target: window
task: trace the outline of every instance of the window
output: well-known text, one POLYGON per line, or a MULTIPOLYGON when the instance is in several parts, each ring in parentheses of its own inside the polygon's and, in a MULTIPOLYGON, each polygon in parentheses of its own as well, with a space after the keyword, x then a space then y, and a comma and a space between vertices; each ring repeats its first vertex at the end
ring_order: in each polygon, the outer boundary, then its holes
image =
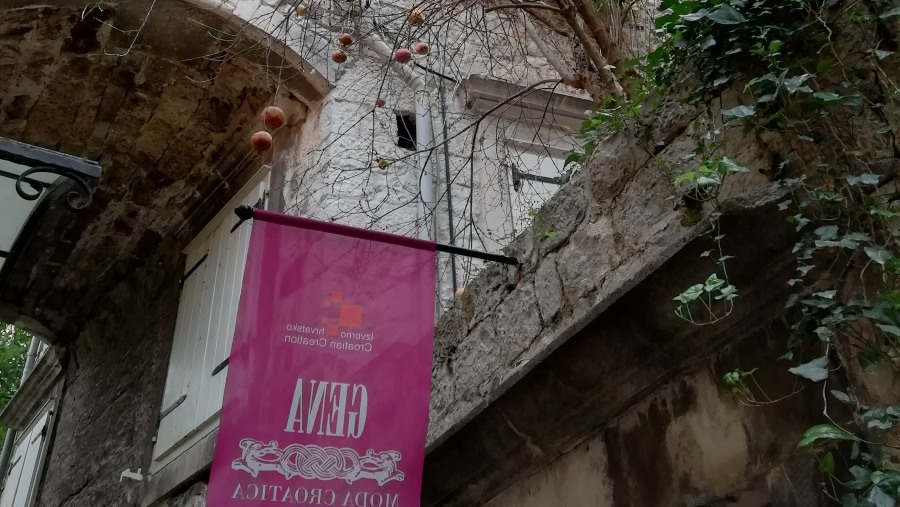
POLYGON ((240 204, 258 205, 265 202, 269 176, 264 172, 254 177, 185 250, 186 259, 182 280, 182 288, 154 451, 151 473, 157 471, 206 437, 217 427, 227 371, 226 360, 230 354, 242 279, 251 228, 246 226, 231 230, 237 220, 232 210, 240 204))
POLYGON ((39 471, 42 467, 46 449, 47 435, 52 414, 52 403, 48 402, 26 429, 18 433, 3 490, 0 494, 0 507, 27 507, 34 504, 40 477, 39 471))
POLYGON ((537 210, 553 196, 563 182, 563 170, 564 160, 554 157, 547 153, 539 153, 535 151, 510 146, 508 149, 509 157, 507 164, 509 184, 510 217, 514 231, 519 232, 525 229, 532 221, 533 210, 537 210))
POLYGON ((406 114, 397 114, 397 127, 398 131, 397 138, 397 146, 404 149, 414 151, 417 145, 415 115, 406 114))

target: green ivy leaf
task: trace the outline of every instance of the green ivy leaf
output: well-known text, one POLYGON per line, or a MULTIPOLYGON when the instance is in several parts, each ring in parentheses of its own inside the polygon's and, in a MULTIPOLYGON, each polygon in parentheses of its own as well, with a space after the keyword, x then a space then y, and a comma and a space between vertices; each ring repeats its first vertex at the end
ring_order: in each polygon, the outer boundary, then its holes
POLYGON ((722 111, 722 114, 727 117, 733 117, 739 119, 755 116, 756 112, 755 108, 752 106, 747 106, 741 105, 730 109, 722 111))
MULTIPOLYGON (((854 479, 845 483, 845 486, 854 490, 863 490, 868 488, 871 483, 870 478, 870 471, 867 469, 858 465, 854 465, 848 470, 854 479)), ((859 441, 857 440, 853 442, 853 449, 856 450, 857 456, 859 455, 858 451, 859 441)), ((855 455, 852 459, 856 459, 855 455)))
POLYGON ((686 304, 694 301, 702 295, 704 286, 703 284, 695 284, 674 298, 672 299, 686 304))
POLYGON ((576 153, 570 153, 566 158, 564 162, 564 168, 572 164, 579 164, 583 163, 584 158, 582 154, 576 153))
POLYGON ((894 8, 884 12, 879 15, 879 19, 883 20, 888 19, 892 17, 900 16, 900 7, 896 7, 894 8))
POLYGON ((813 231, 816 237, 822 240, 832 240, 836 239, 838 234, 839 230, 838 226, 833 225, 819 227, 813 231))
POLYGON ((843 97, 842 103, 846 105, 854 106, 858 106, 862 105, 863 100, 861 94, 856 93, 852 95, 843 97))
POLYGON ((698 21, 707 18, 709 14, 709 9, 700 9, 698 11, 680 16, 679 19, 684 21, 691 22, 698 21))
POLYGON ((749 172, 749 170, 732 159, 726 156, 721 159, 722 165, 724 165, 728 172, 749 172))
POLYGON ((872 488, 866 498, 866 499, 877 507, 896 507, 897 501, 886 493, 878 486, 872 488))
POLYGON ((876 324, 877 327, 887 334, 894 335, 892 336, 900 337, 900 327, 892 325, 876 324))
POLYGON ((697 179, 697 173, 693 171, 688 171, 681 174, 674 179, 674 184, 676 188, 686 183, 692 182, 697 179))
POLYGON ((721 179, 716 176, 702 176, 697 179, 697 185, 702 186, 716 186, 722 184, 721 179))
POLYGON ((818 326, 814 331, 815 333, 821 341, 827 341, 831 340, 834 336, 833 332, 830 328, 823 326, 818 326))
POLYGON ((785 305, 785 308, 790 308, 794 306, 799 300, 801 296, 800 294, 791 294, 787 301, 785 305))
POLYGON ((842 402, 847 403, 852 403, 852 400, 849 395, 841 391, 837 390, 832 390, 831 393, 835 398, 842 402))
POLYGON ((859 439, 852 434, 835 426, 828 424, 820 424, 807 429, 798 444, 798 448, 808 447, 816 441, 821 439, 858 441, 859 439))
POLYGON ((737 288, 733 285, 727 285, 720 290, 718 295, 713 298, 716 300, 721 300, 730 301, 738 297, 737 288))
POLYGON ((867 246, 864 250, 868 257, 879 264, 882 265, 894 258, 894 255, 889 251, 879 247, 875 247, 867 246))
POLYGON ((804 74, 802 75, 792 77, 784 81, 784 88, 791 94, 802 92, 810 93, 813 91, 804 83, 813 75, 809 74, 804 74))
POLYGON ((870 173, 864 173, 866 174, 855 175, 849 175, 845 176, 847 183, 852 186, 862 185, 866 185, 877 186, 880 180, 879 175, 870 173))
POLYGON ((839 102, 842 98, 842 96, 836 93, 830 92, 817 92, 813 94, 814 98, 818 99, 826 103, 839 102))
POLYGON ((712 292, 717 289, 725 285, 726 281, 720 278, 713 272, 704 283, 704 287, 703 287, 706 292, 712 292))
POLYGON ((708 19, 717 23, 730 25, 743 23, 747 20, 742 14, 728 4, 721 4, 719 7, 707 15, 708 19))
POLYGON ((828 374, 828 358, 825 356, 818 358, 811 361, 789 369, 788 371, 796 375, 806 378, 815 382, 821 381, 827 378, 828 374))
POLYGON ((833 474, 835 469, 835 465, 834 458, 830 451, 824 455, 819 465, 819 470, 824 473, 833 474))

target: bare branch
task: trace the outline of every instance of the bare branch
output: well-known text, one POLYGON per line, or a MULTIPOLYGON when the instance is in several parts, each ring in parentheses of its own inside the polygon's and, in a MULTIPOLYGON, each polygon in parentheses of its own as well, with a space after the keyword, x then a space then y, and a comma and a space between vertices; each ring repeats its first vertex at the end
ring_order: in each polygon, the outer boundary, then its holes
POLYGON ((514 3, 510 4, 503 4, 483 9, 486 14, 497 10, 504 9, 539 9, 550 10, 556 12, 561 12, 561 8, 557 7, 538 3, 514 3))

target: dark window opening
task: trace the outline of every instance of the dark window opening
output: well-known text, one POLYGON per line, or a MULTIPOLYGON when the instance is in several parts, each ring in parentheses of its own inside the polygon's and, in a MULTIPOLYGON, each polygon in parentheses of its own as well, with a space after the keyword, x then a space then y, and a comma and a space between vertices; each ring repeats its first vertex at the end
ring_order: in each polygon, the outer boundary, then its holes
POLYGON ((408 114, 398 114, 396 115, 397 121, 397 146, 404 149, 415 151, 417 143, 416 134, 415 116, 408 114))

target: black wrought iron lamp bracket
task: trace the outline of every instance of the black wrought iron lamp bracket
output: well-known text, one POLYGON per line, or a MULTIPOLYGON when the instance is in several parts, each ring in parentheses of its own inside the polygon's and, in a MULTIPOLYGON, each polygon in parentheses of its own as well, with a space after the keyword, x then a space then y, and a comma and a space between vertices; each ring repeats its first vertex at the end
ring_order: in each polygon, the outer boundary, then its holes
POLYGON ((37 180, 34 176, 38 174, 51 174, 65 178, 74 184, 75 189, 68 194, 65 204, 70 210, 82 210, 90 204, 93 198, 93 192, 85 178, 99 178, 102 169, 96 162, 0 137, 0 159, 28 167, 20 174, 0 170, 0 176, 15 180, 15 192, 23 199, 31 201, 38 200, 47 188, 55 185, 37 180))
POLYGON ((36 166, 28 169, 16 178, 15 188, 18 195, 23 199, 31 201, 39 199, 43 193, 51 184, 42 182, 30 177, 36 174, 54 174, 65 178, 73 182, 76 188, 67 195, 65 206, 74 211, 85 209, 92 202, 93 192, 87 182, 77 174, 67 170, 49 166, 36 166))

